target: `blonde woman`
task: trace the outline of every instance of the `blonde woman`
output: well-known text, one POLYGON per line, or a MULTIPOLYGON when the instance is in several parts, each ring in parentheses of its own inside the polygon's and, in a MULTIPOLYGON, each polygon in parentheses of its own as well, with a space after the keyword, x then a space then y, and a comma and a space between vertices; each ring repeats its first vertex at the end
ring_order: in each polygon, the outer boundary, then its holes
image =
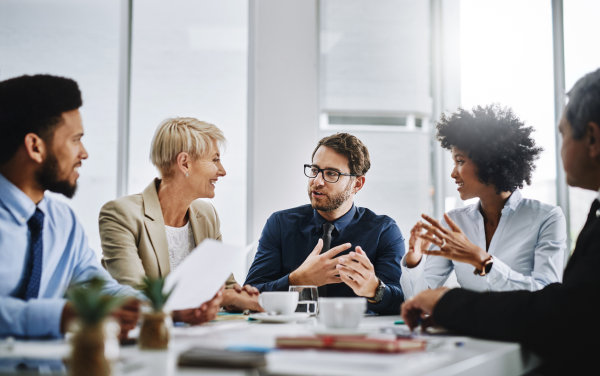
MULTIPOLYGON (((212 205, 200 198, 214 198, 216 182, 227 174, 220 160, 220 150, 226 140, 221 130, 214 125, 191 118, 171 118, 163 121, 158 127, 152 141, 150 159, 162 178, 153 180, 142 193, 124 197, 109 202, 100 210, 99 223, 103 255, 102 263, 114 278, 120 283, 140 288, 143 277, 165 277, 180 264, 194 247, 207 238, 222 240, 217 212, 212 205)), ((197 309, 173 312, 174 320, 196 324, 212 320, 221 305, 231 310, 261 310, 257 300, 258 290, 249 286, 239 287, 232 275, 226 283, 226 289, 210 302, 197 309)))

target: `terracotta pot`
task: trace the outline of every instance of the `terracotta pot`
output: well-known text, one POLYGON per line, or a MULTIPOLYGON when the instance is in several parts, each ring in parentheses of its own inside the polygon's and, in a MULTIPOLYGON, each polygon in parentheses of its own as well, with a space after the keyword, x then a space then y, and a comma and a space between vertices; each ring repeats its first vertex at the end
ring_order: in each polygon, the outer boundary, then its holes
POLYGON ((70 368, 70 375, 75 376, 111 376, 111 366, 105 355, 106 329, 106 323, 102 322, 95 325, 84 325, 80 324, 78 329, 72 337, 72 352, 70 368))
POLYGON ((167 320, 167 315, 163 312, 153 312, 149 313, 143 314, 143 321, 140 329, 139 338, 139 346, 143 349, 164 349, 168 348, 170 336, 169 331, 169 326, 167 320))

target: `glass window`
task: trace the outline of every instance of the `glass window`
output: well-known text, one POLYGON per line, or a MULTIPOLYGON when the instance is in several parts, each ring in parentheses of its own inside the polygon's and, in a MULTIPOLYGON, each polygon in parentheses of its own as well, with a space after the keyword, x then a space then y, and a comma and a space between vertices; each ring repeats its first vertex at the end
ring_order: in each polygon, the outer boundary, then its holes
MULTIPOLYGON (((132 80, 129 185, 129 194, 139 193, 159 174, 149 161, 151 139, 159 123, 167 117, 192 117, 214 124, 222 129, 228 141, 227 147, 222 156, 222 162, 227 172, 227 176, 219 180, 215 197, 211 202, 218 211, 224 241, 245 246, 246 218, 246 158, 247 90, 247 23, 248 15, 247 2, 242 1, 180 0, 175 1, 145 0, 134 2, 132 47, 132 80)), ((242 259, 234 274, 245 273, 242 259)))
POLYGON ((356 204, 394 218, 407 239, 410 230, 421 214, 430 212, 431 203, 430 154, 430 138, 428 130, 415 122, 416 114, 420 119, 431 116, 430 65, 429 1, 411 2, 395 0, 368 2, 360 0, 321 0, 320 5, 320 80, 322 120, 319 136, 324 137, 341 131, 355 135, 368 147, 372 166, 367 175, 367 183, 355 199, 356 204))
POLYGON ((532 185, 523 188, 523 195, 552 205, 556 204, 556 177, 555 142, 552 24, 551 6, 547 0, 516 1, 494 1, 462 0, 460 13, 461 23, 461 73, 462 105, 466 108, 494 103, 511 107, 520 119, 524 120, 526 125, 533 126, 535 130, 533 135, 538 146, 545 148, 540 158, 536 163, 537 167, 532 180, 532 185), (510 19, 510 27, 506 26, 510 19))
MULTIPOLYGON (((595 25, 597 21, 597 16, 600 12, 600 2, 593 0, 565 0, 564 5, 564 21, 565 61, 566 91, 570 90, 578 79, 588 73, 600 69, 600 50, 596 47, 600 45, 600 36, 595 25)), ((585 222, 591 203, 597 197, 597 192, 570 187, 570 201, 571 237, 574 243, 585 222)))
POLYGON ((100 257, 101 251, 98 227, 98 216, 101 206, 108 201, 114 199, 116 194, 117 102, 119 38, 119 0, 90 0, 83 2, 68 0, 2 0, 0 4, 0 80, 27 74, 37 74, 44 73, 68 77, 78 81, 83 97, 83 106, 80 110, 82 115, 85 134, 83 142, 90 156, 83 163, 78 181, 79 189, 71 201, 60 195, 54 195, 70 205, 83 225, 91 246, 100 257))

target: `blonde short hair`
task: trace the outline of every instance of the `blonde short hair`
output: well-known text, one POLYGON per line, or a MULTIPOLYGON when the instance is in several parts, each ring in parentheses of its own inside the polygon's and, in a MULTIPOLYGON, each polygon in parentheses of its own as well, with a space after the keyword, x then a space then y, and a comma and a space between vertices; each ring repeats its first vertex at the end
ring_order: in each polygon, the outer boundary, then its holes
POLYGON ((192 118, 184 118, 177 117, 166 119, 160 123, 154 135, 151 146, 150 157, 150 161, 158 170, 162 177, 169 176, 174 172, 174 168, 177 160, 177 156, 182 152, 186 152, 194 159, 202 157, 209 153, 211 149, 212 140, 216 140, 219 148, 223 147, 226 141, 223 132, 215 125, 192 118))

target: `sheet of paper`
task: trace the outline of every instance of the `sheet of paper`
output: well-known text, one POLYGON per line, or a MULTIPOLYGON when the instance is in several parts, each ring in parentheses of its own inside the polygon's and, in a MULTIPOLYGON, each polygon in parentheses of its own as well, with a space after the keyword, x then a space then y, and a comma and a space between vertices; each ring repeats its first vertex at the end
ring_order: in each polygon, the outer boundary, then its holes
POLYGON ((183 337, 195 337, 202 336, 228 330, 240 330, 248 327, 248 322, 241 322, 233 322, 217 323, 209 325, 204 324, 199 326, 181 327, 175 327, 171 328, 171 335, 176 338, 183 337))
POLYGON ((211 239, 205 239, 201 244, 197 246, 181 264, 166 277, 164 291, 168 291, 175 286, 165 308, 169 310, 178 310, 196 308, 213 297, 224 284, 232 272, 231 261, 244 256, 242 247, 227 244, 211 239))

